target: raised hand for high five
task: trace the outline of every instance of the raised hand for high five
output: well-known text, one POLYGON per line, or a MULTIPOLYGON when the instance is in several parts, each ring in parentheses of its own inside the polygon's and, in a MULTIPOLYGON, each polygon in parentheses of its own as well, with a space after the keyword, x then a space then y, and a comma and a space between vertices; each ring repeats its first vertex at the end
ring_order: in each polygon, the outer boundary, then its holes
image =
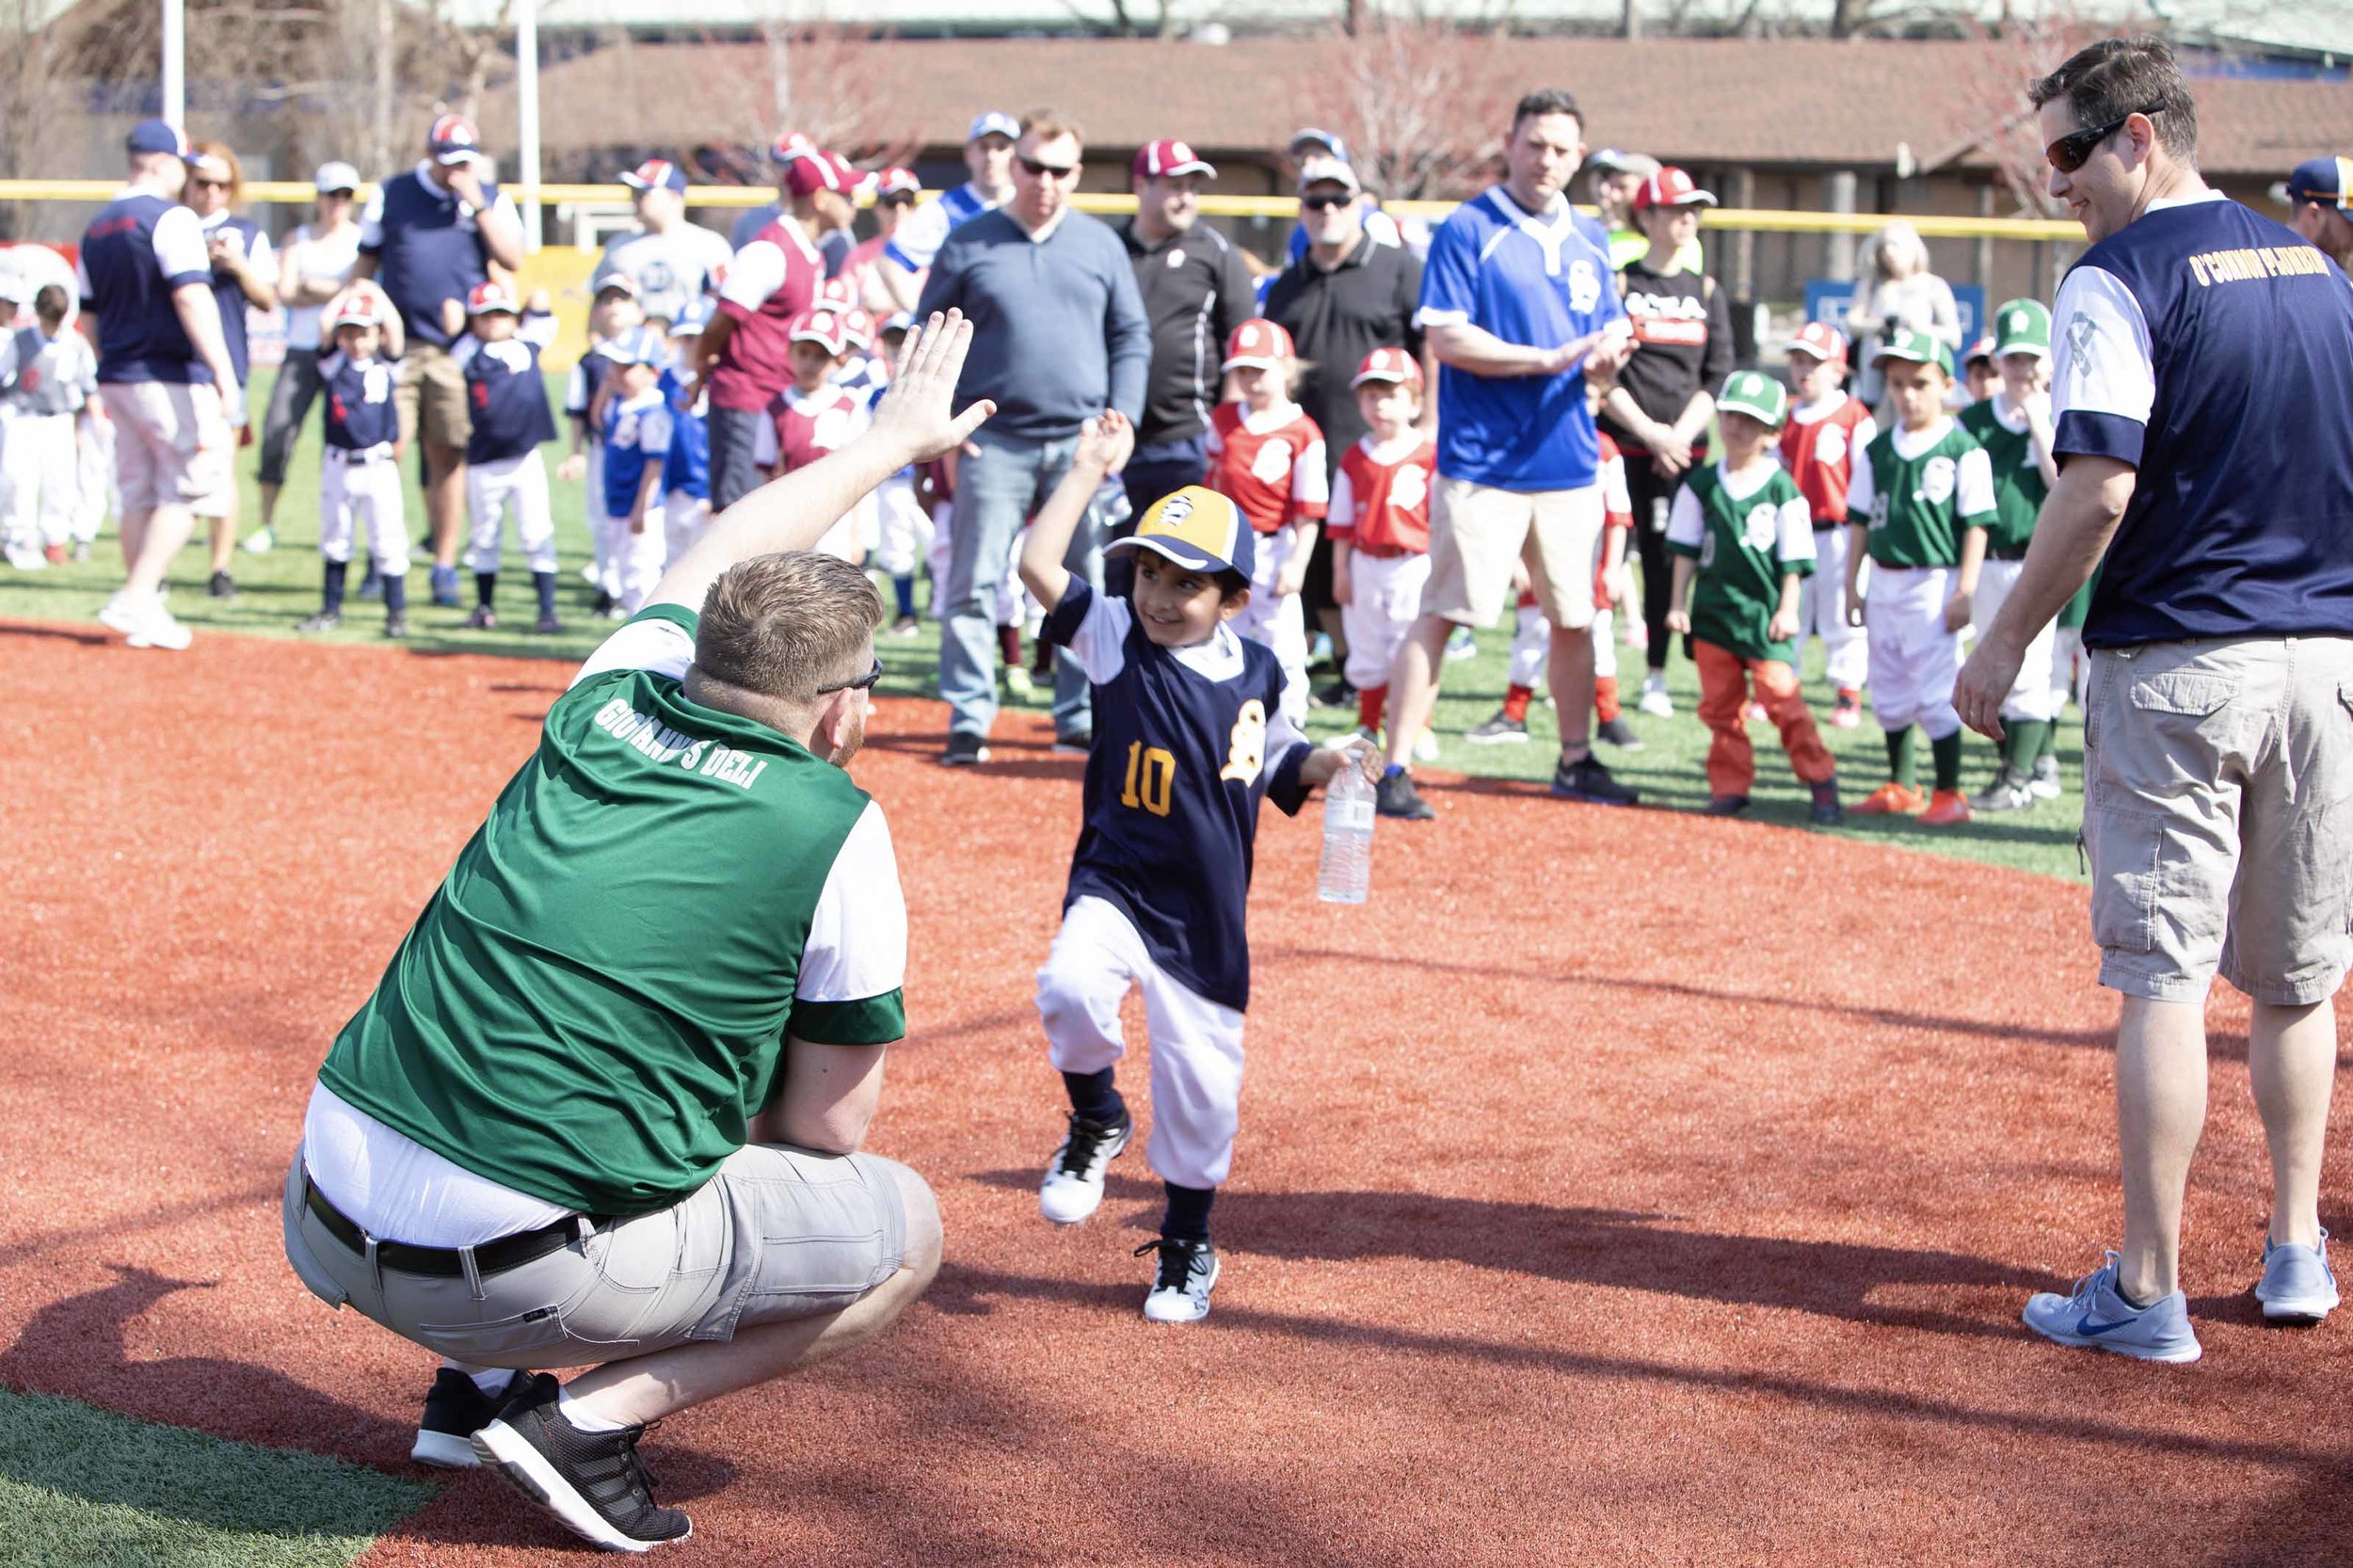
POLYGON ((907 463, 926 461, 956 449, 996 410, 993 401, 981 398, 957 415, 952 412, 955 392, 971 343, 972 324, 952 308, 944 314, 936 313, 910 333, 895 375, 873 413, 871 435, 903 451, 907 463))

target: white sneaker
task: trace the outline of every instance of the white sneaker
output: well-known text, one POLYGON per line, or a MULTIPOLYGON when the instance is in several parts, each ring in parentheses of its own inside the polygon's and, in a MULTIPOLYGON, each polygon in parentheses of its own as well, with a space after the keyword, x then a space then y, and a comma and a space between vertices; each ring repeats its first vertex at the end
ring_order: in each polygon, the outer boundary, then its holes
POLYGON ((99 621, 109 629, 128 635, 138 630, 142 620, 136 601, 127 589, 119 591, 111 597, 98 614, 99 621))
POLYGON ((274 531, 268 527, 262 527, 249 534, 242 543, 241 548, 249 554, 262 555, 271 552, 275 545, 274 531))
POLYGON ((1158 1322, 1187 1322, 1199 1320, 1209 1315, 1211 1292, 1221 1271, 1215 1248, 1209 1242, 1162 1238, 1136 1248, 1136 1256, 1157 1252, 1160 1257, 1155 1283, 1144 1304, 1145 1320, 1158 1322))
POLYGON ((2340 1304, 2339 1292, 2327 1256, 2327 1231, 2323 1231, 2317 1247, 2273 1242, 2266 1238, 2263 1257, 2263 1277, 2253 1291, 2265 1318, 2272 1321, 2308 1325, 2316 1324, 2340 1304))
POLYGON ((1671 717, 1674 711, 1662 676, 1646 676, 1638 704, 1639 711, 1649 715, 1660 717, 1671 717))
POLYGON ((12 543, 5 546, 5 557, 8 567, 21 571, 36 571, 44 569, 49 563, 38 545, 12 543))
POLYGON ((1071 1112, 1066 1135, 1048 1166, 1039 1192, 1040 1211, 1048 1221, 1061 1224, 1077 1224, 1091 1216, 1102 1201, 1107 1165, 1124 1150, 1133 1134, 1133 1117, 1123 1111, 1119 1123, 1108 1125, 1093 1121, 1071 1112))
POLYGON ((188 628, 172 616, 159 597, 144 609, 138 626, 128 633, 126 641, 130 648, 177 651, 185 650, 192 643, 192 633, 188 628))
POLYGON ((1440 757, 1439 741, 1433 730, 1424 728, 1413 746, 1413 756, 1418 762, 1436 762, 1440 757))

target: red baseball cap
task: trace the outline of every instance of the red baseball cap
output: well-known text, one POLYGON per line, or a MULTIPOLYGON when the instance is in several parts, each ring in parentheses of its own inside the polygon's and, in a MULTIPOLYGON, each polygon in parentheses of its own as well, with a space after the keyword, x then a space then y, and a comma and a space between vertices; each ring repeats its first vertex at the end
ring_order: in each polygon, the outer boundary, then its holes
POLYGON ((1644 180, 1633 198, 1632 208, 1637 211, 1655 206, 1718 205, 1717 199, 1711 192, 1697 187, 1689 173, 1682 168, 1669 166, 1644 180))
POLYGON ((839 312, 847 311, 856 305, 857 297, 855 288, 847 278, 838 276, 822 281, 815 292, 810 309, 814 310, 839 312))
POLYGON ((856 191, 865 177, 838 153, 829 151, 813 150, 793 158, 787 166, 786 184, 794 196, 808 196, 820 190, 831 190, 847 195, 856 191))
POLYGON ((771 145, 768 155, 771 162, 780 168, 817 150, 808 136, 798 131, 785 131, 779 133, 771 145))
POLYGON ((1845 363, 1848 357, 1848 346, 1843 333, 1829 322, 1808 321, 1793 335, 1786 346, 1789 351, 1805 353, 1825 361, 1845 363))
POLYGON ((824 346, 837 356, 844 352, 847 343, 841 316, 832 311, 820 309, 807 312, 795 319, 790 334, 791 342, 810 341, 824 346))
POLYGON ((910 169, 903 167, 893 166, 883 169, 875 178, 877 198, 886 198, 898 195, 915 196, 921 188, 920 178, 910 169))
POLYGON ((1371 382, 1394 383, 1418 386, 1422 384, 1423 375, 1418 360, 1401 347, 1379 347, 1369 353, 1359 366, 1351 382, 1352 389, 1371 382))
POLYGON ((1290 334, 1281 326, 1264 318, 1253 318, 1237 326, 1227 339, 1222 371, 1246 367, 1275 368, 1280 362, 1295 359, 1295 348, 1290 334))
POLYGON ((1198 175, 1212 179, 1216 178, 1216 169, 1196 154, 1187 142, 1174 139, 1150 141, 1138 151, 1131 162, 1131 172, 1135 178, 1153 178, 1198 175))
POLYGON ((874 340, 875 326, 872 315, 862 309, 853 307, 840 313, 840 330, 846 344, 863 349, 871 347, 874 340))
POLYGON ((513 293, 502 281, 491 280, 473 286, 467 296, 466 311, 469 315, 501 312, 519 315, 520 308, 513 293))

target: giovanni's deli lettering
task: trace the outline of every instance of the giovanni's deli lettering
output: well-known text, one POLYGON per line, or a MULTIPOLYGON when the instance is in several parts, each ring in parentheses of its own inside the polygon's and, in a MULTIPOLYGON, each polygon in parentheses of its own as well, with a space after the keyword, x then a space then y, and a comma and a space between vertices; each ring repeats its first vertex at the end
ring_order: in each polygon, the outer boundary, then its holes
POLYGON ((593 721, 596 727, 657 765, 676 763, 681 771, 747 790, 768 765, 767 760, 706 739, 692 738, 629 706, 622 698, 615 697, 599 710, 593 721))

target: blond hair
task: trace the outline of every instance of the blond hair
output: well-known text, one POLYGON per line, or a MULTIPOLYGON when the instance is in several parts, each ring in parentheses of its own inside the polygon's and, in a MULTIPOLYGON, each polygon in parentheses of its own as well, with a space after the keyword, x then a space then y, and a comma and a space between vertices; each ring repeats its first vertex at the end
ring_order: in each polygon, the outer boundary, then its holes
POLYGON ((217 158, 227 166, 229 171, 228 193, 228 205, 232 208, 241 201, 243 175, 241 162, 232 148, 224 142, 216 140, 196 144, 191 150, 192 155, 198 158, 217 158))
POLYGON ((696 641, 696 666, 712 680, 796 705, 814 705, 819 687, 864 675, 873 632, 883 620, 884 605, 863 569, 839 558, 811 552, 791 552, 752 557, 729 568, 712 584, 702 608, 696 641))
POLYGON ((1040 144, 1066 135, 1084 147, 1085 136, 1079 122, 1064 111, 1054 107, 1038 107, 1025 112, 1019 120, 1019 130, 1023 137, 1034 136, 1040 144))

